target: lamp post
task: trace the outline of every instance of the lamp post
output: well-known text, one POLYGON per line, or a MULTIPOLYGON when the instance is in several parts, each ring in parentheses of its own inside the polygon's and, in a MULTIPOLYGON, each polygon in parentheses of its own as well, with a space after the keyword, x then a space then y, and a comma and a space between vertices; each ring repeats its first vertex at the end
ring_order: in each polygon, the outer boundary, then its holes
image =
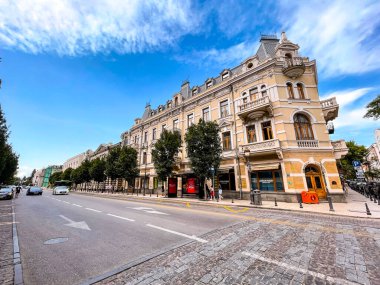
POLYGON ((237 165, 238 174, 239 180, 238 182, 239 186, 240 200, 242 200, 242 183, 241 179, 240 164, 239 153, 239 149, 237 148, 235 148, 235 157, 237 165))
POLYGON ((249 159, 250 154, 250 150, 249 149, 245 149, 244 151, 244 155, 246 162, 247 169, 248 175, 248 181, 250 197, 250 204, 253 204, 253 193, 251 185, 251 165, 249 159))

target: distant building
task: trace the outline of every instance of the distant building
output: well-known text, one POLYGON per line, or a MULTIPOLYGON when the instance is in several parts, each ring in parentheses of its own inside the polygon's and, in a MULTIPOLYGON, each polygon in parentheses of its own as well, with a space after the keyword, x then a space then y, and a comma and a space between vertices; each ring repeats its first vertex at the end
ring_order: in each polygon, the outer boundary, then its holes
POLYGON ((42 169, 36 170, 36 171, 32 179, 32 181, 33 185, 41 187, 43 183, 44 178, 44 174, 45 170, 44 168, 42 169))
POLYGON ((89 159, 92 153, 92 150, 87 150, 87 151, 70 158, 63 163, 62 171, 64 171, 68 168, 76 169, 76 168, 80 166, 82 162, 86 159, 89 159))
POLYGON ((44 169, 44 174, 43 178, 42 187, 48 187, 49 183, 49 179, 52 174, 59 171, 62 171, 62 166, 60 165, 51 165, 53 166, 48 166, 48 167, 44 169))
MULTIPOLYGON (((380 171, 380 129, 376 129, 378 130, 375 130, 375 143, 372 144, 368 149, 367 155, 365 157, 365 161, 363 164, 365 172, 370 171, 380 171)), ((380 179, 375 179, 378 180, 380 179)))

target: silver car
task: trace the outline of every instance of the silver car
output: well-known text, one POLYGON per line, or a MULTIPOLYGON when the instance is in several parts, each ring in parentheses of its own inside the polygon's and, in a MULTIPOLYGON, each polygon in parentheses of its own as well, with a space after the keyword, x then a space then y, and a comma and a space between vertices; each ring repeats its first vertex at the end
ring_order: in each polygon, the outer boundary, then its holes
POLYGON ((58 186, 54 188, 53 191, 53 195, 62 194, 68 195, 69 193, 69 188, 66 186, 58 186))
POLYGON ((13 197, 13 192, 12 188, 6 187, 0 189, 0 199, 12 199, 13 197))

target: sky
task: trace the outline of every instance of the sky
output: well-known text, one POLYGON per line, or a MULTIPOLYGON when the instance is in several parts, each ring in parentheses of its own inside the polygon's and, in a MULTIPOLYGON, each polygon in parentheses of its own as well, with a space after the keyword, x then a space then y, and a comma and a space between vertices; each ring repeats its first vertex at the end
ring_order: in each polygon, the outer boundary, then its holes
POLYGON ((88 1, 74 0, 0 0, 0 77, 2 81, 0 92, 0 102, 11 131, 10 140, 14 149, 19 155, 19 176, 29 175, 33 169, 38 169, 54 164, 62 164, 67 159, 89 149, 95 150, 101 143, 119 142, 121 133, 132 127, 134 118, 140 117, 148 101, 154 108, 170 99, 174 93, 179 92, 182 81, 189 80, 192 86, 202 84, 207 78, 217 76, 223 69, 234 67, 256 52, 261 34, 275 34, 279 37, 282 31, 286 31, 288 39, 299 45, 301 55, 317 61, 320 97, 324 99, 335 96, 340 106, 338 118, 334 121, 335 133, 330 139, 354 140, 358 143, 367 146, 374 142, 374 130, 380 127, 380 122, 363 118, 366 105, 380 93, 380 1, 314 1, 247 1, 229 0, 189 1, 153 0, 149 1, 101 0, 88 1))

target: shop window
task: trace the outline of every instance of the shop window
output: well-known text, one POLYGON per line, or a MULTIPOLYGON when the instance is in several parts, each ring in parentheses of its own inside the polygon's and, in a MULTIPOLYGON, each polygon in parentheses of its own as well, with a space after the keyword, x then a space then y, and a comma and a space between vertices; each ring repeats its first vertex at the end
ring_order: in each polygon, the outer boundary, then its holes
POLYGON ((271 123, 270 121, 265 121, 267 122, 264 122, 260 125, 262 126, 263 140, 269 140, 273 139, 273 134, 272 130, 271 123))
POLYGON ((257 141, 255 126, 253 124, 252 126, 248 126, 247 129, 247 139, 248 143, 253 143, 257 141))
POLYGON ((296 114, 294 117, 294 126, 297 140, 314 140, 314 138, 311 124, 309 120, 305 115, 301 114, 296 114))
POLYGON ((290 99, 294 99, 294 92, 292 83, 288 82, 286 85, 287 87, 288 95, 290 99))
POLYGON ((298 94, 300 99, 305 99, 304 89, 302 84, 301 83, 297 83, 297 88, 298 94))
POLYGON ((226 132, 222 134, 223 138, 223 150, 231 150, 231 134, 230 132, 226 132))
POLYGON ((225 101, 220 102, 220 117, 223 118, 228 116, 229 115, 228 108, 228 100, 223 100, 225 101))
POLYGON ((258 189, 262 191, 284 191, 284 189, 281 170, 270 170, 266 171, 255 171, 251 173, 251 189, 254 190, 258 189))

